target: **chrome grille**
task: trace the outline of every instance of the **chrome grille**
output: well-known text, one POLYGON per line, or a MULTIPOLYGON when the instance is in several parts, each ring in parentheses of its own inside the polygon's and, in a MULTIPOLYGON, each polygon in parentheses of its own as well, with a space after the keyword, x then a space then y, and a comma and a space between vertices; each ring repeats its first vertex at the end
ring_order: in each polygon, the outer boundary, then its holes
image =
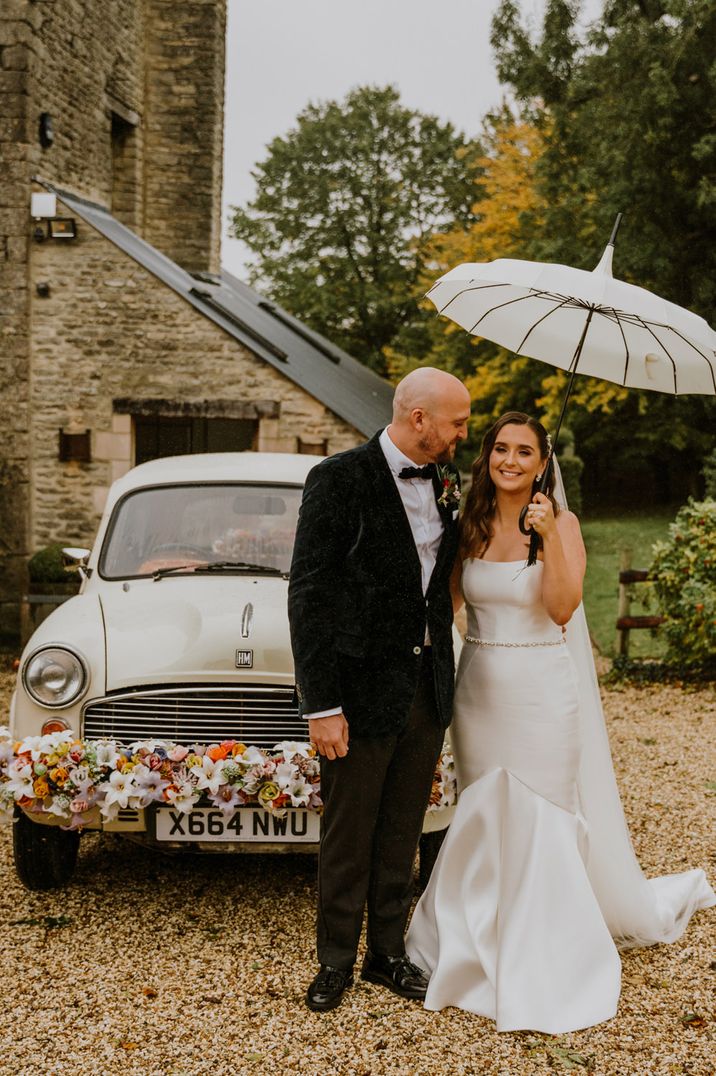
POLYGON ((87 704, 83 714, 83 735, 88 738, 111 738, 127 743, 142 739, 161 739, 187 745, 232 739, 251 745, 269 748, 283 739, 307 741, 308 737, 307 723, 299 715, 292 688, 255 685, 243 685, 239 687, 199 687, 184 689, 138 690, 119 693, 87 704))

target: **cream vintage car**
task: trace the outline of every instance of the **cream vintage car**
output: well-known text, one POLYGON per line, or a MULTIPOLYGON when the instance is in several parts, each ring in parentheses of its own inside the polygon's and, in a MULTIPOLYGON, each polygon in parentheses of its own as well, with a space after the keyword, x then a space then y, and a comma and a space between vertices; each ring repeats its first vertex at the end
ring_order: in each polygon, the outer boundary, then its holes
MULTIPOLYGON (((112 485, 93 550, 67 549, 64 556, 83 578, 80 593, 63 604, 39 626, 22 654, 10 715, 10 731, 0 743, 0 799, 14 811, 14 855, 18 876, 29 889, 49 889, 65 883, 72 873, 82 832, 108 830, 166 851, 316 851, 320 824, 319 768, 297 707, 286 607, 288 574, 303 485, 315 456, 247 453, 178 456, 141 464, 112 485)), ((422 844, 423 872, 430 867, 441 832, 449 821, 455 790, 448 752, 438 768, 422 844)))

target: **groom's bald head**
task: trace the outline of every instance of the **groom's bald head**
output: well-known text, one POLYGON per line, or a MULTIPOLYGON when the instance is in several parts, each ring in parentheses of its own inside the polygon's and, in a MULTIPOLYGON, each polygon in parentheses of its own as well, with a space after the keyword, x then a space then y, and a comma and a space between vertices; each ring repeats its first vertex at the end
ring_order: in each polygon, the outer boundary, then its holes
POLYGON ((469 409, 469 395, 463 383, 453 375, 437 368, 423 367, 414 370, 399 382, 395 390, 393 404, 393 421, 401 421, 407 418, 416 407, 429 412, 434 412, 442 406, 449 405, 453 400, 463 405, 466 401, 469 409))
POLYGON ((391 438, 415 463, 446 462, 454 456, 456 444, 467 436, 466 424, 470 413, 470 399, 468 391, 459 379, 443 370, 422 366, 408 374, 396 387, 393 404, 393 419, 390 429, 391 438))

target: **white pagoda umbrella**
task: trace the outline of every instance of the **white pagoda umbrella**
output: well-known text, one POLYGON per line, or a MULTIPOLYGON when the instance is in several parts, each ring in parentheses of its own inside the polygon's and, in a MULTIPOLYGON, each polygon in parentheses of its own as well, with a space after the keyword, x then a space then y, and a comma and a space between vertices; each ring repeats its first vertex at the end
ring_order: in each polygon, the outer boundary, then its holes
MULTIPOLYGON (((440 278, 426 295, 439 311, 471 333, 497 343, 514 352, 567 370, 571 374, 552 443, 554 451, 576 372, 630 387, 676 394, 716 394, 716 334, 703 318, 642 288, 612 277, 613 248, 621 217, 619 213, 602 259, 592 272, 559 264, 507 259, 459 265, 440 278)), ((546 489, 552 455, 540 483, 546 489)))

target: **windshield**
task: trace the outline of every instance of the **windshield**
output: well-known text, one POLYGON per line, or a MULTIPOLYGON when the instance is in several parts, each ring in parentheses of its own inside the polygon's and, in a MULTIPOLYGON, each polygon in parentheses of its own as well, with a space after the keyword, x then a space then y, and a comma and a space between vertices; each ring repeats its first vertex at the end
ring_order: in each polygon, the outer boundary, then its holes
POLYGON ((177 486, 142 489, 125 497, 116 508, 101 550, 99 569, 101 576, 110 579, 149 576, 162 569, 186 566, 186 570, 221 561, 244 562, 288 572, 303 488, 228 483, 177 486))

